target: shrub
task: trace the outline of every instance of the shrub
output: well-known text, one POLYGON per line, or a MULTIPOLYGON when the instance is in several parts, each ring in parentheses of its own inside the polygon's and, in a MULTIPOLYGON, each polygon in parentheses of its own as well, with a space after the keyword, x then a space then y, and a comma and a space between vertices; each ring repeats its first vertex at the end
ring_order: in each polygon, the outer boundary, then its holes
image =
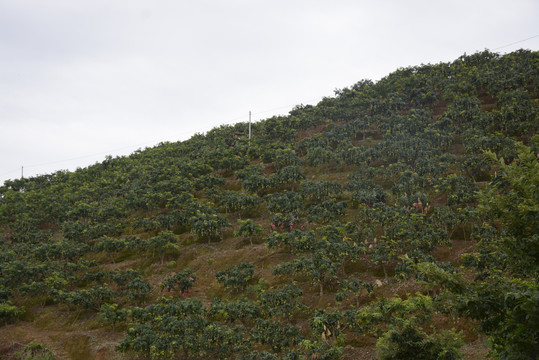
POLYGON ((430 360, 434 359, 441 360, 451 360, 462 359, 459 349, 462 345, 462 340, 459 334, 455 334, 454 330, 436 334, 428 335, 411 322, 405 322, 403 326, 394 327, 377 340, 377 351, 381 360, 398 360, 405 359, 430 360))
POLYGON ((243 290, 247 285, 249 281, 253 278, 254 270, 254 265, 246 261, 243 262, 226 270, 220 271, 216 273, 216 280, 220 283, 225 287, 232 287, 235 291, 243 290))

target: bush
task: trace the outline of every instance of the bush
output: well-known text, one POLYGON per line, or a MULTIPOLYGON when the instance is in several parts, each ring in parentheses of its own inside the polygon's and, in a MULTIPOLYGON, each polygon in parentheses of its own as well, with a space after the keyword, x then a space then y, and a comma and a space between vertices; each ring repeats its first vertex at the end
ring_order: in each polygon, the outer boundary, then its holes
POLYGON ((193 288, 196 282, 196 276, 192 269, 184 269, 183 271, 179 272, 168 277, 162 281, 161 286, 162 289, 169 292, 173 292, 174 290, 179 291, 180 295, 189 294, 191 289, 193 288))
POLYGON ((246 287, 249 281, 253 278, 254 271, 254 267, 250 262, 244 261, 240 264, 232 267, 226 270, 217 272, 216 277, 217 281, 226 287, 231 287, 237 291, 242 290, 246 287))
POLYGON ((25 346, 22 350, 15 353, 15 359, 20 360, 51 360, 55 359, 55 357, 51 350, 44 345, 43 344, 32 341, 25 346))
POLYGON ((24 307, 18 307, 14 305, 9 301, 1 303, 0 304, 0 320, 5 323, 6 323, 18 317, 24 313, 25 311, 24 307))
POLYGON ((415 325, 408 321, 401 326, 393 328, 384 334, 377 342, 376 349, 381 360, 399 360, 403 359, 430 360, 451 360, 462 359, 462 355, 459 352, 462 342, 460 335, 455 333, 454 330, 437 334, 428 335, 415 325))
POLYGON ((309 214, 308 217, 309 222, 326 222, 337 217, 344 215, 347 204, 346 202, 338 202, 333 199, 329 199, 319 204, 317 204, 310 207, 308 211, 309 214))

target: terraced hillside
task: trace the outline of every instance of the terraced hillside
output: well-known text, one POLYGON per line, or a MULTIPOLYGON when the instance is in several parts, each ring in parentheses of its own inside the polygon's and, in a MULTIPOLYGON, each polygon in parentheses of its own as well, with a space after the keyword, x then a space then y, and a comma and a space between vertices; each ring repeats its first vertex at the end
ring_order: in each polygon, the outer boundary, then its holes
POLYGON ((452 62, 398 69, 376 83, 364 79, 313 106, 298 105, 286 116, 277 116, 252 124, 252 140, 248 140, 246 123, 220 127, 182 142, 160 144, 125 157, 111 157, 88 168, 5 182, 0 191, 0 355, 8 359, 319 359, 534 359, 539 350, 538 242, 539 238, 539 135, 539 53, 522 50, 502 56, 488 51, 463 56, 452 62))

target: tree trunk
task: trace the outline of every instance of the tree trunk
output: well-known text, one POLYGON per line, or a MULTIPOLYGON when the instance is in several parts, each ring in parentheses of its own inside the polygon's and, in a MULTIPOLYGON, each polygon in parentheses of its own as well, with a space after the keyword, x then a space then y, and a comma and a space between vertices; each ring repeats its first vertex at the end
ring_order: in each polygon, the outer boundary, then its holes
POLYGON ((361 297, 363 290, 364 289, 360 289, 359 293, 356 297, 356 305, 359 309, 360 304, 359 301, 361 297))

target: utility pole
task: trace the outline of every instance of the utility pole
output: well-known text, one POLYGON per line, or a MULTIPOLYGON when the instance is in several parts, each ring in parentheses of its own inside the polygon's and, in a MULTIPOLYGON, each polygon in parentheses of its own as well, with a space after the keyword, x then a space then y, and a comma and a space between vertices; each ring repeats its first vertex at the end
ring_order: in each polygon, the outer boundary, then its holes
POLYGON ((24 175, 23 171, 24 167, 22 165, 21 168, 21 181, 24 177, 24 175))
POLYGON ((250 146, 251 136, 251 111, 249 111, 249 144, 250 146))

